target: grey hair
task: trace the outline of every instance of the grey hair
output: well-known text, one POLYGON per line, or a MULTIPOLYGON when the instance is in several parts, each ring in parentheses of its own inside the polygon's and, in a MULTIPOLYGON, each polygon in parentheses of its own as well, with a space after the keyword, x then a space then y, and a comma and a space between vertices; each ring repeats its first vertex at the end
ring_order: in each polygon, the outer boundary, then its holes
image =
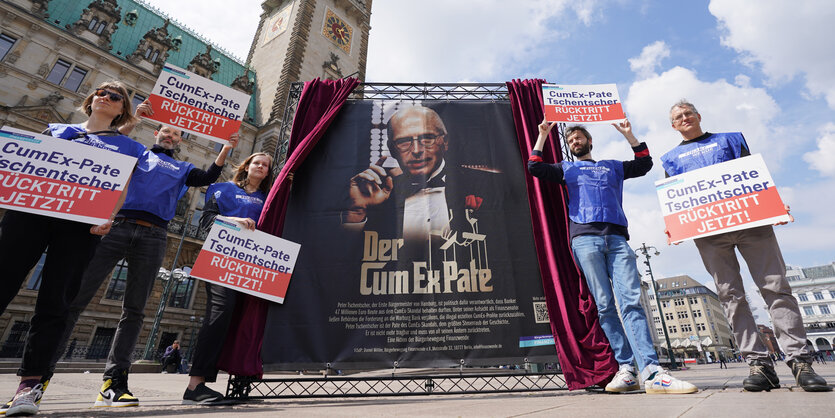
POLYGON ((681 99, 673 105, 670 109, 670 119, 671 123, 673 122, 672 115, 673 110, 680 107, 683 108, 688 108, 693 112, 697 114, 700 114, 694 105, 686 100, 687 99, 681 99))

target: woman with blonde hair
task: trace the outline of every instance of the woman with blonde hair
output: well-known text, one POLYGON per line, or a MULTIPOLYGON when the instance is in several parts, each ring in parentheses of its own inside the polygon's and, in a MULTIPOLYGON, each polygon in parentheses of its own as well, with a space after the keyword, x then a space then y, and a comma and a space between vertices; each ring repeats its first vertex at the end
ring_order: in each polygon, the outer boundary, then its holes
MULTIPOLYGON (((222 215, 238 223, 247 229, 254 230, 272 183, 271 157, 267 153, 260 152, 251 155, 237 168, 231 181, 209 185, 206 195, 206 201, 200 221, 200 228, 210 228, 217 215, 222 215)), ((224 395, 207 387, 204 382, 215 382, 218 373, 217 364, 240 293, 235 290, 206 282, 207 296, 205 318, 198 335, 188 386, 183 397, 183 404, 212 404, 223 400, 224 395)))
MULTIPOLYGON (((22 362, 17 374, 21 376, 19 387, 13 399, 1 407, 7 416, 36 414, 38 410, 38 404, 49 379, 51 359, 60 339, 70 303, 77 292, 84 271, 101 237, 109 232, 112 219, 124 200, 126 185, 110 220, 104 224, 91 227, 84 223, 12 210, 6 212, 0 224, 0 264, 3 268, 4 276, 0 283, 0 314, 15 296, 29 272, 47 249, 38 297, 25 344, 22 362)), ((132 108, 125 85, 117 81, 109 81, 102 84, 86 97, 80 108, 89 118, 80 124, 50 124, 45 132, 55 137, 139 158, 144 154, 145 146, 120 133, 116 128, 134 122, 132 108)))

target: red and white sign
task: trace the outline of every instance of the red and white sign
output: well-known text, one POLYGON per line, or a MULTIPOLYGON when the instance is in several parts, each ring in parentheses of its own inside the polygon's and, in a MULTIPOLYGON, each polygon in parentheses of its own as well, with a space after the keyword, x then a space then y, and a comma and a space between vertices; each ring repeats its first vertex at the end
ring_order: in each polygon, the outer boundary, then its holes
POLYGON ((656 189, 671 243, 782 222, 788 222, 790 218, 780 197, 761 155, 753 155, 698 169, 656 182, 656 189))
POLYGON ((609 123, 625 119, 622 104, 615 84, 576 85, 542 84, 545 118, 550 122, 577 123, 591 124, 602 123, 609 123))
POLYGON ((219 215, 207 237, 190 274, 199 279, 278 303, 283 303, 295 263, 300 249, 300 245, 260 231, 253 231, 245 229, 235 222, 219 215))
POLYGON ((250 100, 250 96, 246 94, 170 64, 165 64, 149 97, 154 113, 149 119, 225 144, 231 135, 238 131, 250 100))
POLYGON ((96 225, 102 224, 110 218, 137 160, 133 157, 83 144, 7 127, 0 128, 0 207, 96 225))

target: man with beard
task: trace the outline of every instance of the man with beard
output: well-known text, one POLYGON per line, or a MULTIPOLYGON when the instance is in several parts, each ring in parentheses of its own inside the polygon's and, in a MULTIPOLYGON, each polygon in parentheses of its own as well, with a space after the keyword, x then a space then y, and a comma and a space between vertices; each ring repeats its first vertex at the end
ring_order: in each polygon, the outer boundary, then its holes
POLYGON ((653 348, 649 325, 640 301, 641 282, 636 263, 636 256, 628 244, 628 224, 622 206, 622 187, 625 179, 643 176, 652 168, 652 160, 645 143, 639 142, 634 135, 628 120, 612 125, 628 140, 636 159, 629 161, 604 160, 596 161, 591 158, 592 137, 583 126, 571 126, 566 131, 566 141, 577 161, 563 161, 558 164, 543 163, 542 154, 546 139, 555 124, 544 120, 539 126, 539 135, 528 162, 528 170, 533 176, 565 185, 568 191, 571 244, 575 260, 583 273, 596 302, 600 324, 610 343, 620 367, 613 379, 605 388, 610 392, 623 392, 641 389, 633 363, 637 362, 647 393, 692 393, 698 390, 694 385, 671 376, 668 371, 660 366, 657 355, 653 348))

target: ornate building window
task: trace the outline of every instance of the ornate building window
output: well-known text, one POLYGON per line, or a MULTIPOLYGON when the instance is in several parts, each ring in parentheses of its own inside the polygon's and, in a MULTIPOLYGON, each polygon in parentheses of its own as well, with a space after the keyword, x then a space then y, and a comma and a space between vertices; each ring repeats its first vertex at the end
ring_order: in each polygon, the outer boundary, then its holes
POLYGON ((54 84, 61 85, 70 90, 77 91, 88 72, 88 70, 75 66, 71 63, 62 59, 58 59, 49 73, 46 78, 46 81, 54 84))
POLYGON ((151 29, 145 34, 134 52, 128 55, 126 59, 133 64, 148 67, 147 69, 157 72, 161 71, 162 67, 168 56, 168 50, 175 49, 175 42, 170 37, 167 28, 171 21, 167 19, 162 27, 151 29))
POLYGON ((190 307, 193 292, 197 281, 189 276, 186 276, 178 280, 173 278, 169 280, 176 280, 171 290, 171 295, 167 305, 169 307, 187 309, 190 307))
POLYGON ((132 108, 134 109, 143 102, 147 99, 147 97, 141 94, 137 93, 135 93, 131 99, 132 103, 132 108))
POLYGON ((92 18, 88 26, 88 30, 98 35, 100 35, 107 26, 107 22, 103 21, 99 21, 96 17, 92 18))
POLYGON ((94 0, 83 10, 79 20, 72 24, 65 25, 67 29, 76 35, 87 39, 95 43, 99 46, 107 50, 112 49, 111 40, 111 36, 118 27, 117 23, 121 22, 121 9, 116 0, 94 0))
POLYGON ((107 289, 105 293, 105 298, 107 299, 120 301, 123 300, 125 292, 127 279, 128 267, 126 260, 122 259, 118 263, 114 269, 107 289))
POLYGON ((17 40, 17 39, 10 36, 4 33, 0 34, 0 60, 4 59, 6 55, 13 47, 17 40))
POLYGON ((211 45, 207 45, 206 52, 197 55, 191 60, 187 70, 204 77, 211 79, 214 73, 218 71, 221 64, 220 59, 213 59, 211 55, 212 48, 211 45))

